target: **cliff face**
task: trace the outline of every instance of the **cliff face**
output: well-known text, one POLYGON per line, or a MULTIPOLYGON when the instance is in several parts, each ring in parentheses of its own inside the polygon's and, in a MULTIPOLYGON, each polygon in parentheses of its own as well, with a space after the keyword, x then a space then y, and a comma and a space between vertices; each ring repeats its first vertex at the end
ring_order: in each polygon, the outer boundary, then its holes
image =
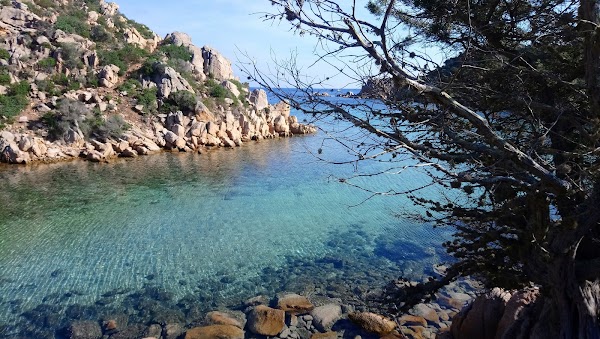
POLYGON ((290 107, 284 103, 271 106, 264 90, 251 91, 234 76, 230 61, 210 46, 197 47, 186 33, 174 32, 162 39, 144 25, 128 19, 120 13, 118 5, 100 0, 38 0, 26 2, 1 0, 0 17, 0 162, 23 163, 34 161, 53 161, 82 156, 93 161, 101 161, 117 156, 135 157, 165 148, 183 151, 198 151, 206 147, 236 147, 249 140, 312 133, 315 128, 298 124, 297 119, 290 115, 290 107))

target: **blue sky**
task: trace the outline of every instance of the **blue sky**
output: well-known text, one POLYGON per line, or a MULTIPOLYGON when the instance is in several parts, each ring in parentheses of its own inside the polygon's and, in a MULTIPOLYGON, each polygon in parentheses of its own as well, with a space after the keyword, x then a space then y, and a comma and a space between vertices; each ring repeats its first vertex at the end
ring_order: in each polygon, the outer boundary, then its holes
MULTIPOLYGON (((115 0, 120 7, 120 11, 128 17, 146 25, 162 37, 171 32, 178 31, 188 33, 197 46, 209 45, 217 49, 235 65, 240 60, 246 60, 241 51, 258 61, 265 72, 271 62, 272 52, 280 59, 289 58, 293 50, 298 53, 298 62, 304 67, 305 73, 318 77, 326 77, 335 74, 335 70, 323 65, 308 67, 315 58, 314 51, 315 40, 309 37, 300 37, 291 32, 287 23, 276 24, 262 21, 260 14, 274 10, 268 0, 178 0, 174 1, 154 0, 115 0)), ((328 87, 339 88, 343 87, 352 88, 361 87, 355 84, 348 85, 349 79, 337 76, 328 81, 328 87)), ((235 74, 245 81, 245 75, 234 65, 235 74)))

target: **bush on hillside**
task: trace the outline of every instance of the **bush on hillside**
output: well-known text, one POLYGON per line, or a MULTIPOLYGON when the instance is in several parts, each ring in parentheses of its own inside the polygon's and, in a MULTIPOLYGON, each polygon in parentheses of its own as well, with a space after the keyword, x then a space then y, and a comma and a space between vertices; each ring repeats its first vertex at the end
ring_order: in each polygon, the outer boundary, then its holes
POLYGON ((103 138, 118 138, 131 127, 119 115, 111 116, 106 119, 99 110, 92 111, 79 101, 64 99, 59 102, 57 110, 46 113, 41 119, 48 127, 49 134, 52 138, 57 139, 63 138, 67 132, 71 129, 79 128, 86 138, 93 136, 103 138))
POLYGON ((141 35, 143 37, 146 39, 151 39, 155 36, 151 29, 147 26, 130 19, 131 20, 128 20, 129 25, 135 28, 141 35))
POLYGON ((10 54, 6 49, 2 48, 0 48, 0 59, 4 59, 6 60, 10 59, 10 54))
POLYGON ((137 104, 144 106, 144 111, 148 113, 156 113, 158 107, 157 102, 157 88, 153 87, 153 88, 142 89, 136 96, 137 104))
POLYGON ((177 111, 179 110, 185 113, 194 113, 198 100, 195 94, 185 90, 176 92, 170 94, 166 103, 170 104, 168 107, 170 111, 177 111))
POLYGON ((100 66, 108 65, 112 64, 118 66, 120 70, 119 75, 124 75, 128 68, 128 65, 141 62, 143 60, 148 57, 149 53, 145 50, 135 46, 129 44, 118 50, 97 50, 100 60, 100 66))
POLYGON ((90 32, 90 37, 92 41, 97 42, 108 42, 112 40, 112 34, 105 29, 102 25, 93 26, 90 32))
POLYGON ((77 34, 81 36, 86 38, 90 38, 90 25, 86 22, 87 18, 87 13, 83 11, 77 10, 69 13, 61 14, 57 19, 55 24, 55 28, 71 34, 77 34))
POLYGON ((63 61, 64 66, 69 69, 74 69, 83 68, 84 65, 81 59, 82 57, 82 52, 79 50, 77 45, 72 43, 62 43, 60 50, 63 61))
POLYGON ((120 91, 128 92, 128 94, 132 94, 136 89, 141 89, 142 85, 138 80, 134 79, 128 79, 120 85, 117 89, 120 91))
POLYGON ((57 63, 55 59, 51 57, 49 57, 39 61, 37 65, 38 66, 40 70, 47 72, 51 72, 55 67, 57 63))
POLYGON ((160 51, 165 54, 168 58, 174 59, 178 59, 186 61, 191 61, 192 57, 192 55, 188 49, 187 47, 182 46, 178 46, 171 44, 167 44, 159 46, 159 51, 160 51))

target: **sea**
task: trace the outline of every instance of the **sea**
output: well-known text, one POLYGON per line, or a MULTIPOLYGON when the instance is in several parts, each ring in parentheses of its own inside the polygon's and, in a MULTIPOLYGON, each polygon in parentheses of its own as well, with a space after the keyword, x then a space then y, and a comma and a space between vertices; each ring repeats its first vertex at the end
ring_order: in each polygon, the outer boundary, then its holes
MULTIPOLYGON (((122 159, 100 164, 82 161, 0 167, 0 338, 60 338, 61 328, 76 320, 97 320, 115 314, 127 315, 130 323, 170 322, 192 323, 208 311, 225 308, 238 309, 244 300, 259 295, 273 296, 284 291, 308 295, 320 295, 361 303, 374 296, 389 282, 400 277, 422 280, 433 274, 433 266, 450 260, 440 244, 451 237, 452 230, 434 228, 418 218, 423 212, 403 192, 426 186, 419 194, 431 195, 441 194, 424 171, 381 158, 373 161, 355 161, 355 149, 335 137, 336 132, 355 139, 360 135, 344 122, 316 121, 322 130, 313 135, 248 142, 234 149, 213 149, 200 154, 166 152, 133 159, 122 159)), ((294 109, 300 121, 311 121, 312 117, 294 109)), ((352 99, 331 97, 332 102, 345 102, 352 99)))

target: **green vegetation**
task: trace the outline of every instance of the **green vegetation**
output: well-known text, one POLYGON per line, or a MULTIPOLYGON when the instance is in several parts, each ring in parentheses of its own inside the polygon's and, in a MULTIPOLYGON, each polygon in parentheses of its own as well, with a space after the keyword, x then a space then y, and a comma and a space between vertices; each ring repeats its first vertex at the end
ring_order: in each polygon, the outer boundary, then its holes
POLYGON ((130 19, 131 20, 128 20, 129 25, 135 28, 141 35, 143 37, 146 39, 152 39, 154 36, 153 32, 146 25, 142 24, 130 19))
POLYGON ((153 88, 143 89, 136 95, 137 105, 144 105, 144 111, 148 113, 157 113, 157 88, 153 87, 153 88))
POLYGON ((3 128, 6 122, 12 122, 15 116, 19 115, 23 109, 25 109, 29 102, 28 96, 30 89, 30 84, 26 81, 21 81, 10 86, 7 95, 0 95, 0 129, 3 128))
POLYGON ((195 94, 188 91, 178 91, 169 95, 169 97, 161 107, 161 111, 168 112, 181 111, 185 113, 194 113, 198 100, 195 94))
POLYGON ((49 135, 55 139, 63 138, 70 129, 76 130, 77 125, 86 138, 93 136, 104 138, 118 138, 131 127, 129 124, 125 123, 121 116, 115 115, 105 118, 99 110, 90 111, 83 103, 67 99, 63 99, 59 104, 57 110, 46 113, 41 119, 48 127, 49 135))
POLYGON ((90 37, 92 41, 97 42, 105 43, 111 41, 113 37, 111 33, 107 31, 105 27, 101 25, 97 25, 93 27, 92 26, 90 33, 90 37))
POLYGON ((56 29, 59 29, 67 33, 76 34, 86 38, 90 38, 90 27, 87 21, 87 12, 80 10, 74 10, 67 13, 62 14, 58 17, 57 21, 54 25, 56 29))
POLYGON ((57 96, 61 95, 61 92, 57 89, 54 81, 50 80, 39 80, 41 81, 36 81, 36 84, 39 90, 46 93, 51 96, 57 96))
POLYGON ((4 59, 6 60, 10 59, 10 54, 6 49, 2 48, 0 48, 0 59, 4 59))
POLYGON ((113 64, 120 68, 119 75, 124 75, 128 69, 128 65, 140 62, 149 56, 149 53, 145 50, 135 46, 131 45, 127 45, 122 48, 117 50, 98 50, 97 52, 100 59, 100 64, 101 66, 113 64))
POLYGON ((6 67, 2 67, 1 69, 0 67, 0 85, 9 85, 11 80, 11 78, 7 68, 6 67))
POLYGON ((132 94, 135 90, 140 89, 142 86, 140 82, 138 80, 134 79, 127 79, 126 81, 121 84, 118 88, 119 91, 124 91, 129 93, 127 94, 132 94))
POLYGON ((228 95, 228 90, 226 89, 213 79, 210 79, 206 81, 206 86, 208 90, 208 92, 211 97, 225 99, 228 95))
POLYGON ((83 62, 81 61, 82 53, 78 48, 77 44, 69 43, 63 43, 60 50, 64 65, 69 69, 74 69, 83 68, 84 66, 83 62))
POLYGON ((178 59, 186 61, 191 61, 192 55, 187 47, 182 46, 178 46, 171 44, 166 44, 159 47, 159 51, 165 54, 168 58, 173 59, 178 59))
POLYGON ((55 67, 57 63, 55 59, 51 57, 47 58, 46 58, 39 61, 37 65, 38 65, 39 69, 47 72, 51 72, 55 67))

